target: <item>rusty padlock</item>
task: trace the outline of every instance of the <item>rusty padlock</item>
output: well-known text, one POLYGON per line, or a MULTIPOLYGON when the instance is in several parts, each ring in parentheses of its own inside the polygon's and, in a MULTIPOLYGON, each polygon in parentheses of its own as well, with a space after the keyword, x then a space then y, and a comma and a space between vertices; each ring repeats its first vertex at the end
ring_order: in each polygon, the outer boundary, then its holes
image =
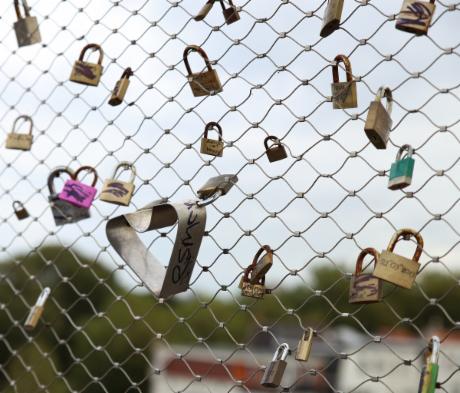
POLYGON ((233 2, 232 0, 228 0, 229 5, 228 8, 225 8, 224 0, 219 0, 222 8, 226 24, 229 25, 240 20, 240 17, 236 7, 233 2))
POLYGON ((274 136, 267 136, 264 141, 264 144, 266 152, 267 157, 269 161, 269 162, 273 162, 281 160, 287 158, 287 153, 284 147, 278 138, 274 136), (273 143, 269 148, 268 144, 269 141, 272 141, 273 143))
POLYGON ((352 278, 350 283, 349 298, 349 303, 364 304, 380 302, 383 295, 383 285, 380 279, 373 276, 373 274, 366 274, 362 273, 363 267, 363 262, 366 255, 372 255, 374 258, 374 265, 378 263, 379 254, 377 250, 373 248, 367 248, 361 251, 357 259, 355 273, 352 278))
POLYGON ((340 109, 357 108, 357 89, 356 82, 353 78, 351 64, 348 58, 344 55, 337 55, 335 58, 335 63, 332 67, 333 81, 331 85, 333 105, 333 109, 340 109), (346 82, 340 82, 339 77, 339 63, 343 62, 346 73, 346 82))
POLYGON ((401 10, 396 21, 396 28, 400 30, 418 35, 426 35, 430 26, 435 10, 435 0, 426 1, 410 0, 404 0, 401 10))
POLYGON ((240 281, 239 287, 241 290, 241 295, 247 297, 259 299, 263 298, 266 292, 265 283, 265 276, 260 277, 258 280, 252 280, 254 267, 252 264, 246 268, 243 276, 240 281))
POLYGON ((222 157, 223 154, 224 144, 222 137, 222 129, 220 125, 216 122, 210 122, 206 125, 203 137, 201 140, 201 146, 200 153, 218 157, 222 157), (215 128, 216 128, 218 133, 218 140, 212 139, 208 139, 208 134, 209 130, 215 128))
POLYGON ((14 120, 12 132, 7 135, 6 146, 7 149, 17 149, 26 151, 31 149, 33 138, 32 134, 33 124, 32 118, 26 115, 21 115, 14 120), (16 133, 17 121, 22 120, 29 123, 29 133, 16 133))
POLYGON ((389 139, 390 132, 392 125, 391 115, 393 102, 392 93, 389 87, 380 87, 374 100, 370 105, 365 125, 365 133, 373 145, 378 149, 386 149, 387 143, 389 139), (383 97, 387 99, 386 109, 382 104, 381 101, 383 97))
POLYGON ((121 77, 117 82, 115 86, 110 99, 108 103, 113 106, 120 105, 123 101, 130 82, 129 79, 133 74, 132 68, 128 67, 124 71, 121 77))
POLYGON ((30 10, 26 0, 22 0, 22 3, 24 11, 24 17, 22 14, 20 8, 19 0, 14 0, 14 4, 16 15, 18 20, 14 24, 14 28, 16 35, 18 46, 21 47, 35 44, 41 42, 41 36, 37 19, 38 18, 30 16, 30 10))
POLYGON ((102 64, 104 53, 100 45, 96 44, 87 44, 82 50, 80 54, 79 59, 75 62, 71 73, 70 80, 77 83, 93 86, 97 86, 99 84, 103 69, 102 64), (97 63, 92 63, 83 60, 88 49, 92 49, 99 52, 99 57, 97 63))
POLYGON ((322 27, 320 33, 320 37, 326 37, 333 33, 333 32, 339 28, 340 23, 344 4, 344 0, 328 0, 325 12, 324 14, 322 27))
POLYGON ((24 206, 22 202, 16 200, 16 201, 13 202, 13 209, 16 216, 19 220, 22 220, 29 217, 29 213, 28 212, 24 206))

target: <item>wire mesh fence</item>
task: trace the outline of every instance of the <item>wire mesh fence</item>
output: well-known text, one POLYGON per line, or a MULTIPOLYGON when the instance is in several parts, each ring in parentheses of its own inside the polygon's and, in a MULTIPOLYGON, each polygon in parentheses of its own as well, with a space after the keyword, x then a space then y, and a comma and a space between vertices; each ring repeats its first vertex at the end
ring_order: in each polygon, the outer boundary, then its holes
MULTIPOLYGON (((132 0, 30 0, 30 14, 38 19, 42 42, 19 48, 13 27, 16 17, 13 1, 0 4, 0 105, 2 138, 6 140, 18 115, 33 119, 31 151, 2 149, 0 156, 1 257, 0 310, 0 392, 263 392, 260 380, 278 345, 286 341, 291 349, 279 391, 306 392, 414 392, 418 386, 426 347, 433 334, 441 337, 439 391, 460 392, 458 380, 460 359, 458 295, 459 193, 459 43, 460 2, 438 1, 428 36, 418 36, 394 29, 402 0, 345 1, 340 28, 328 37, 319 37, 327 0, 234 0, 241 19, 228 25, 217 3, 202 21, 193 20, 206 1, 132 0), (222 174, 236 174, 239 180, 228 193, 206 207, 208 221, 188 290, 166 299, 155 297, 107 241, 106 226, 111 218, 134 211, 156 200, 177 202, 192 199, 208 178, 222 174), (134 195, 128 208, 94 200, 90 218, 56 227, 51 210, 47 178, 56 167, 94 166, 99 176, 95 185, 99 192, 120 161, 135 164, 134 195), (395 232, 403 227, 415 228, 425 239, 419 273, 411 290, 385 284, 381 303, 349 305, 349 287, 359 253, 368 247, 384 250, 395 232), (188 44, 203 47, 223 86, 222 92, 195 98, 190 88, 182 53, 188 44), (393 95, 392 128, 386 150, 376 150, 363 131, 369 107, 381 86, 390 86, 393 95), (270 245, 274 252, 273 266, 266 276, 264 299, 241 297, 240 280, 260 246, 270 245), (357 94, 357 108, 334 110, 331 96, 332 68, 339 53, 349 57, 357 94), (96 87, 69 82, 70 73, 84 46, 95 42, 103 48, 101 83, 96 87), (414 173, 411 186, 394 191, 387 188, 391 164, 404 143, 413 146, 414 173), (224 146, 222 158, 200 154, 200 145, 207 123, 219 123, 224 146), (52 289, 41 318, 34 330, 26 330, 25 320, 45 286, 52 289), (133 71, 124 101, 118 106, 107 105, 114 87, 127 66, 133 71), (311 327, 315 332, 309 362, 296 361, 294 355, 299 338, 311 327), (279 139, 287 152, 286 160, 269 162, 263 140, 270 135, 279 139), (30 216, 18 221, 12 203, 20 201, 30 216)), ((140 238, 160 261, 168 261, 178 229, 174 226, 141 234, 140 238)), ((191 52, 190 67, 195 72, 206 70, 202 58, 191 52)), ((415 242, 399 242, 398 254, 412 256, 415 242)), ((26 133, 29 125, 18 122, 15 129, 26 133)), ((88 61, 97 62, 98 54, 88 50, 88 61)), ((340 64, 340 78, 345 78, 344 66, 340 64)))

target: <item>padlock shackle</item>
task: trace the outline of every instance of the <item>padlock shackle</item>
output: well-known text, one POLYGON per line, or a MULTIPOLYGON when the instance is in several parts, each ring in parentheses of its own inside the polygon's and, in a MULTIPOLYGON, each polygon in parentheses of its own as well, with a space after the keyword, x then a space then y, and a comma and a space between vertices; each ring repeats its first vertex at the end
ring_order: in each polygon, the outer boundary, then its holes
POLYGON ((380 254, 379 253, 375 248, 369 247, 370 248, 363 249, 360 253, 357 259, 355 271, 355 276, 359 276, 362 273, 363 267, 364 258, 368 255, 372 255, 374 258, 374 266, 376 266, 377 262, 378 259, 380 254))
POLYGON ((51 172, 48 177, 48 181, 47 182, 50 195, 55 195, 56 193, 54 186, 54 180, 59 177, 61 173, 67 173, 72 180, 73 178, 73 174, 68 167, 58 167, 51 172))
POLYGON ((259 249, 255 255, 251 265, 249 265, 254 267, 253 271, 254 277, 251 277, 251 282, 258 281, 261 277, 265 278, 266 273, 271 269, 273 262, 273 252, 269 245, 264 245, 259 249), (265 250, 265 255, 261 256, 265 250))
POLYGON ((281 145, 281 141, 275 136, 267 136, 264 140, 264 145, 266 150, 268 150, 274 147, 275 146, 279 146, 281 145), (269 148, 268 144, 269 141, 273 141, 273 143, 269 148))
POLYGON ((13 201, 12 205, 15 212, 19 211, 19 210, 24 208, 24 204, 20 201, 16 200, 14 201, 13 201))
POLYGON ((103 60, 104 53, 102 48, 100 45, 93 43, 89 43, 91 44, 88 44, 81 50, 80 55, 78 60, 80 61, 84 61, 85 53, 86 55, 87 50, 92 49, 95 51, 99 51, 98 65, 101 65, 103 60))
POLYGON ((314 331, 310 326, 308 329, 303 332, 302 336, 301 341, 307 341, 307 342, 312 340, 313 339, 314 331))
POLYGON ((32 135, 33 123, 33 121, 31 117, 27 115, 19 115, 15 120, 13 124, 13 128, 12 133, 16 133, 16 130, 17 122, 22 119, 25 121, 23 122, 29 122, 29 135, 32 135))
POLYGON ((203 137, 207 139, 208 137, 208 132, 211 128, 212 129, 216 128, 219 136, 218 138, 219 140, 220 141, 224 140, 222 139, 223 135, 221 126, 216 122, 209 122, 205 127, 203 137))
POLYGON ((203 59, 205 63, 208 70, 208 71, 212 71, 212 68, 208 57, 205 51, 200 47, 196 45, 188 45, 185 49, 183 55, 183 59, 188 75, 190 76, 193 74, 189 63, 188 57, 191 52, 197 52, 203 59))
MULTIPOLYGON (((268 256, 271 257, 273 256, 273 251, 270 247, 269 245, 262 245, 255 255, 253 259, 252 265, 255 266, 259 260, 259 258, 264 251, 265 251, 268 256)), ((260 259, 262 259, 261 257, 260 259)))
POLYGON ((125 79, 125 78, 129 80, 130 77, 134 75, 134 74, 131 68, 129 67, 127 67, 123 72, 121 76, 121 79, 125 79))
POLYGON ((121 161, 115 168, 113 172, 112 179, 118 179, 118 175, 119 176, 125 171, 131 171, 131 174, 130 183, 133 183, 135 179, 136 174, 136 170, 135 165, 131 163, 126 161, 121 161), (117 174, 120 169, 122 169, 121 170, 117 176, 117 174))
POLYGON ((288 344, 286 343, 281 343, 283 344, 279 345, 272 359, 272 362, 275 362, 279 360, 285 361, 287 357, 289 354, 290 349, 288 344))
POLYGON ((386 98, 386 111, 387 111, 389 115, 391 115, 393 106, 393 100, 391 88, 382 86, 378 89, 376 97, 374 101, 381 102, 382 98, 386 98))
POLYGON ((194 18, 195 21, 200 21, 204 19, 208 14, 211 10, 213 6, 215 1, 218 1, 216 0, 207 0, 205 4, 194 18))
POLYGON ((401 146, 397 153, 396 158, 397 161, 401 160, 402 158, 403 153, 407 150, 407 156, 408 158, 412 158, 414 150, 412 146, 408 144, 405 144, 401 146))
POLYGON ((423 239, 420 233, 413 229, 407 228, 402 228, 395 233, 391 239, 386 251, 393 252, 398 241, 403 238, 410 237, 414 237, 417 242, 417 247, 415 252, 412 258, 413 261, 418 263, 422 253, 424 245, 423 239))
POLYGON ((43 307, 45 304, 50 294, 51 290, 49 287, 45 287, 37 299, 35 305, 37 307, 43 307))
POLYGON ((439 337, 435 336, 433 336, 430 340, 428 347, 425 353, 425 355, 426 363, 437 364, 438 364, 439 360, 440 352, 440 347, 441 345, 439 337))
POLYGON ((339 75, 339 68, 338 66, 340 62, 343 62, 345 67, 346 75, 347 82, 352 82, 353 80, 353 76, 352 72, 351 63, 348 57, 344 55, 340 54, 334 58, 335 63, 332 67, 333 81, 334 83, 338 83, 340 82, 339 75))
MULTIPOLYGON (((252 279, 252 273, 255 267, 255 265, 251 264, 245 269, 243 277, 243 282, 247 283, 251 283, 252 279)), ((265 275, 261 276, 260 276, 256 282, 251 285, 264 285, 265 283, 265 275)))
POLYGON ((96 184, 98 179, 98 177, 96 169, 90 166, 82 166, 74 173, 73 178, 74 180, 78 180, 78 177, 79 173, 83 171, 87 171, 93 173, 94 176, 93 181, 91 185, 93 188, 96 184))
POLYGON ((22 0, 22 4, 24 9, 24 13, 25 15, 23 18, 20 8, 19 0, 14 0, 14 4, 15 10, 18 20, 28 18, 26 17, 30 17, 30 10, 26 0, 22 0))

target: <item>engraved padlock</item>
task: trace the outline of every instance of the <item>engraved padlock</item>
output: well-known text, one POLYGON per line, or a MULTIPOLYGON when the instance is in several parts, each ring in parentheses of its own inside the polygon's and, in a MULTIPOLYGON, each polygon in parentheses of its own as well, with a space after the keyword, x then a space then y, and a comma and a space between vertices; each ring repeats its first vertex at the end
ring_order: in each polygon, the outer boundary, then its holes
POLYGON ((7 135, 6 146, 7 149, 16 149, 25 151, 30 150, 33 142, 33 138, 32 134, 33 124, 32 118, 26 115, 21 115, 14 120, 12 132, 7 135), (16 132, 17 124, 19 120, 23 120, 29 124, 29 133, 20 133, 16 132))
POLYGON ((430 341, 429 345, 425 353, 425 364, 422 370, 421 377, 419 385, 418 393, 435 393, 437 386, 437 382, 439 371, 439 365, 440 345, 441 345, 439 337, 433 336, 430 341))
POLYGON ((287 154, 285 149, 281 142, 277 137, 273 136, 267 136, 264 141, 264 144, 266 152, 267 157, 269 161, 269 162, 273 162, 281 160, 287 158, 287 154), (268 141, 272 141, 274 143, 270 146, 268 146, 268 141))
POLYGON ((426 1, 410 0, 404 0, 401 10, 396 21, 396 28, 400 30, 418 35, 423 35, 427 34, 433 16, 435 11, 435 0, 426 1))
POLYGON ((75 173, 72 179, 70 179, 65 182, 63 190, 59 194, 60 199, 70 203, 78 207, 89 209, 96 195, 97 191, 95 187, 98 177, 96 170, 90 166, 81 166, 75 173), (93 181, 91 185, 88 185, 78 180, 78 175, 83 171, 87 171, 93 174, 93 181))
POLYGON ((128 67, 124 71, 121 77, 117 82, 112 92, 111 98, 110 98, 108 103, 113 106, 120 105, 123 101, 130 82, 129 79, 133 74, 132 68, 128 67))
POLYGON ((234 184, 236 184, 238 180, 238 176, 231 174, 223 174, 208 179, 206 183, 197 191, 198 197, 203 200, 207 200, 211 198, 215 198, 227 194, 234 184))
POLYGON ((218 157, 222 157, 223 154, 224 144, 222 137, 222 129, 220 125, 216 122, 210 122, 206 125, 203 137, 201 140, 201 146, 200 153, 218 157), (208 131, 214 128, 217 129, 218 135, 218 140, 208 138, 208 131))
POLYGON ((200 10, 195 17, 194 16, 195 21, 200 21, 204 19, 208 14, 211 10, 216 0, 207 0, 205 4, 200 10))
POLYGON ((332 67, 333 81, 331 85, 333 106, 334 109, 340 109, 357 108, 357 89, 356 82, 353 78, 351 64, 348 58, 344 55, 337 55, 335 58, 335 63, 332 67), (346 73, 346 82, 340 82, 339 77, 339 63, 343 62, 346 73))
POLYGON ((407 289, 411 288, 416 278, 420 266, 419 261, 423 250, 424 242, 420 233, 412 229, 406 228, 397 231, 393 236, 386 250, 382 251, 376 265, 373 276, 407 289), (406 239, 414 236, 417 242, 417 248, 411 260, 393 252, 397 243, 401 239, 406 239))
POLYGON ((340 23, 344 4, 344 0, 328 0, 325 12, 324 14, 322 27, 320 33, 320 37, 326 37, 333 33, 333 32, 339 28, 340 23))
POLYGON ((225 7, 224 0, 219 0, 222 8, 226 24, 229 25, 240 20, 240 17, 236 7, 233 2, 232 0, 228 0, 229 5, 228 8, 225 7))
POLYGON ((183 56, 184 63, 188 74, 188 81, 191 87, 193 95, 197 97, 202 96, 211 95, 222 91, 222 86, 216 70, 213 69, 206 53, 203 49, 195 45, 190 45, 185 48, 183 56), (191 52, 197 52, 201 56, 205 63, 207 70, 202 72, 194 73, 192 71, 189 62, 188 57, 191 52))
POLYGON ((303 332, 301 339, 299 341, 296 352, 295 359, 299 361, 308 361, 311 352, 312 346, 313 341, 314 331, 312 328, 308 328, 307 330, 303 332))
POLYGON ((351 278, 349 294, 349 303, 360 304, 376 303, 381 301, 383 294, 383 285, 381 280, 377 278, 372 274, 366 274, 362 272, 363 268, 363 262, 366 255, 372 255, 374 258, 374 266, 378 263, 379 254, 377 250, 373 248, 367 248, 361 251, 357 259, 355 273, 351 278))
POLYGON ((415 162, 412 157, 413 153, 413 149, 410 145, 406 144, 399 149, 396 157, 396 161, 391 165, 389 177, 388 188, 392 190, 396 190, 404 188, 410 185, 412 181, 413 174, 415 162), (406 153, 404 157, 402 153, 406 153))
POLYGON ((22 3, 24 11, 24 17, 22 14, 20 8, 19 0, 14 0, 14 4, 16 15, 18 20, 14 24, 14 28, 16 35, 18 46, 21 47, 35 44, 41 42, 41 36, 37 19, 38 18, 30 16, 30 10, 26 0, 22 0, 22 3))
POLYGON ((54 182, 62 174, 67 174, 71 179, 73 175, 69 169, 65 167, 60 167, 53 170, 48 177, 48 188, 50 193, 49 198, 50 205, 53 217, 56 225, 59 226, 70 223, 74 223, 90 217, 89 209, 78 207, 70 203, 60 199, 58 194, 55 189, 54 182))
POLYGON ((29 213, 28 212, 21 201, 17 201, 17 200, 13 202, 13 209, 16 216, 19 220, 22 220, 29 217, 29 213))
POLYGON ((49 287, 46 287, 41 293, 36 302, 34 306, 32 307, 24 324, 24 328, 29 331, 34 329, 37 325, 43 313, 45 304, 48 298, 51 291, 49 287))
POLYGON ((393 102, 392 93, 389 87, 380 87, 374 100, 370 105, 364 128, 367 136, 373 145, 378 149, 386 149, 387 143, 389 139, 390 132, 392 125, 391 115, 393 102), (386 98, 386 108, 382 105, 381 101, 383 97, 386 98))
POLYGON ((135 188, 134 181, 136 174, 135 166, 131 163, 127 162, 120 162, 115 168, 112 177, 104 181, 103 187, 99 199, 106 202, 125 206, 129 205, 135 188), (131 171, 131 177, 129 181, 122 181, 117 177, 124 171, 131 171), (121 170, 119 174, 119 170, 121 170))
POLYGON ((265 370, 264 374, 261 380, 261 385, 267 387, 279 387, 287 365, 286 359, 289 354, 290 350, 288 344, 284 343, 278 347, 270 364, 265 370))
POLYGON ((70 80, 77 83, 93 86, 97 86, 100 81, 103 69, 102 64, 104 53, 100 45, 96 44, 87 44, 82 50, 80 54, 79 59, 75 62, 71 73, 70 80), (84 60, 85 55, 89 48, 99 52, 99 57, 97 63, 92 63, 84 60))
POLYGON ((255 266, 251 264, 246 268, 243 276, 240 282, 239 287, 241 290, 241 295, 247 297, 259 299, 263 298, 266 292, 265 285, 265 276, 261 277, 256 281, 252 282, 253 271, 255 266))

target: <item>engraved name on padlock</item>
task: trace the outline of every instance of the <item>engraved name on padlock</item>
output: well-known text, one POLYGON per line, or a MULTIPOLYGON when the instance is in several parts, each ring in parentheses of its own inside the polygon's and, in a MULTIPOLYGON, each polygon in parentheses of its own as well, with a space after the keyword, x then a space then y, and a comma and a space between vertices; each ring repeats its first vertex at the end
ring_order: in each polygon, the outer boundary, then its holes
POLYGON ((26 0, 22 0, 22 3, 24 11, 24 17, 22 14, 20 8, 19 0, 15 0, 14 4, 16 15, 18 20, 14 24, 14 28, 16 35, 18 46, 21 47, 35 44, 41 42, 41 36, 37 19, 38 18, 30 16, 30 12, 29 7, 26 0))
POLYGON ((333 108, 336 109, 340 109, 357 108, 357 89, 356 82, 353 78, 351 64, 348 58, 344 55, 338 55, 334 58, 335 63, 332 67, 333 82, 331 85, 333 108), (339 64, 343 61, 346 73, 346 82, 340 82, 339 77, 339 64))
POLYGON ((74 205, 78 207, 89 209, 95 197, 97 190, 95 187, 98 177, 96 170, 90 166, 81 166, 75 173, 72 179, 66 180, 63 190, 59 194, 59 198, 74 205), (78 175, 83 171, 87 171, 93 174, 93 181, 91 185, 85 184, 78 179, 78 175))
POLYGON ((414 230, 408 228, 404 228, 397 231, 393 236, 386 250, 382 251, 376 265, 373 276, 407 289, 411 288, 416 278, 420 266, 419 262, 422 252, 424 244, 421 234, 414 230), (399 240, 408 237, 415 237, 417 243, 417 247, 412 259, 408 259, 393 252, 397 243, 399 240))
POLYGON ((264 141, 264 144, 266 152, 267 157, 269 161, 269 162, 273 162, 281 160, 287 158, 287 153, 284 147, 281 142, 277 137, 273 136, 267 136, 264 141), (269 141, 271 141, 274 143, 270 146, 267 146, 269 141))
POLYGON ((188 79, 193 95, 197 97, 202 96, 211 95, 222 91, 222 86, 216 70, 213 69, 206 53, 203 49, 195 45, 190 45, 185 48, 183 56, 184 63, 188 74, 188 79), (205 63, 207 71, 195 73, 192 72, 189 62, 188 57, 191 52, 197 52, 201 56, 205 63))
POLYGON ((120 105, 123 101, 130 82, 129 79, 133 74, 132 69, 128 67, 124 71, 121 77, 117 82, 112 92, 111 98, 110 98, 108 103, 113 106, 120 105))
POLYGON ((24 206, 22 202, 18 201, 14 201, 13 204, 13 209, 16 216, 19 220, 22 220, 29 217, 29 213, 28 212, 24 206))
POLYGON ((389 177, 388 188, 392 190, 396 190, 404 188, 410 185, 412 181, 413 174, 415 162, 412 157, 413 153, 413 149, 410 145, 406 144, 399 149, 396 157, 396 161, 391 165, 389 177), (405 157, 402 153, 406 153, 405 157))
POLYGON ((206 125, 203 137, 201 140, 201 146, 200 151, 201 153, 218 157, 222 157, 223 154, 224 144, 222 137, 222 128, 218 123, 214 122, 210 122, 206 125), (218 140, 212 139, 208 139, 208 131, 214 128, 217 129, 218 135, 218 140))
POLYGON ((325 12, 324 14, 322 27, 320 33, 320 37, 326 37, 333 33, 333 32, 339 28, 340 23, 344 4, 344 0, 328 0, 325 12))
POLYGON ((389 139, 390 132, 392 125, 391 115, 393 102, 392 93, 389 87, 380 87, 374 100, 370 105, 365 125, 365 133, 373 145, 378 149, 386 149, 387 143, 389 139), (386 98, 387 102, 386 108, 382 105, 381 100, 384 96, 386 98))
POLYGON ((46 287, 41 293, 37 300, 35 304, 31 309, 28 315, 24 324, 24 328, 29 331, 34 329, 37 325, 43 313, 45 304, 48 298, 51 291, 49 287, 46 287))
POLYGON ((308 328, 302 335, 301 339, 299 341, 296 352, 295 359, 299 361, 308 361, 311 351, 313 341, 314 331, 312 328, 308 328))
POLYGON ((379 254, 377 250, 373 248, 367 248, 361 251, 357 259, 355 273, 350 282, 349 299, 349 303, 361 304, 374 303, 381 301, 383 293, 383 288, 382 281, 371 274, 366 274, 362 273, 363 267, 363 262, 366 255, 372 255, 374 258, 374 266, 376 265, 379 257, 379 254))
POLYGON ((439 371, 440 340, 438 336, 433 336, 430 341, 429 345, 425 353, 425 364, 422 370, 419 386, 418 393, 435 393, 437 386, 437 382, 439 371))
POLYGON ((261 380, 261 384, 262 386, 274 388, 279 387, 287 365, 286 359, 289 354, 290 350, 288 344, 284 343, 278 347, 270 364, 265 370, 264 374, 261 380))
POLYGON ((246 268, 243 276, 240 282, 239 287, 241 290, 241 295, 247 297, 259 299, 263 298, 266 292, 265 287, 265 276, 261 277, 255 282, 251 282, 253 274, 254 266, 251 264, 246 268))
POLYGON ((103 69, 102 64, 104 54, 102 49, 100 45, 96 44, 87 44, 82 50, 80 54, 79 59, 75 62, 71 73, 70 80, 77 83, 93 86, 97 86, 99 84, 103 69), (97 63, 92 63, 84 60, 85 55, 89 48, 99 52, 99 57, 97 63))
POLYGON ((22 115, 17 117, 13 124, 12 132, 7 135, 6 146, 7 149, 15 149, 22 150, 26 151, 31 149, 33 138, 32 134, 33 124, 32 118, 26 115, 22 115), (29 124, 29 130, 28 134, 16 132, 17 124, 19 120, 23 120, 29 124))
POLYGON ((404 0, 401 10, 396 21, 396 28, 400 30, 419 35, 423 35, 427 34, 433 16, 435 11, 435 0, 426 1, 408 0, 404 0))
POLYGON ((134 190, 134 181, 136 174, 135 166, 131 163, 127 162, 122 162, 116 166, 116 167, 111 178, 104 181, 104 184, 99 199, 106 202, 125 206, 129 206, 134 190), (131 171, 131 177, 128 182, 119 180, 119 176, 124 171, 131 171), (119 169, 120 173, 118 175, 119 169))

